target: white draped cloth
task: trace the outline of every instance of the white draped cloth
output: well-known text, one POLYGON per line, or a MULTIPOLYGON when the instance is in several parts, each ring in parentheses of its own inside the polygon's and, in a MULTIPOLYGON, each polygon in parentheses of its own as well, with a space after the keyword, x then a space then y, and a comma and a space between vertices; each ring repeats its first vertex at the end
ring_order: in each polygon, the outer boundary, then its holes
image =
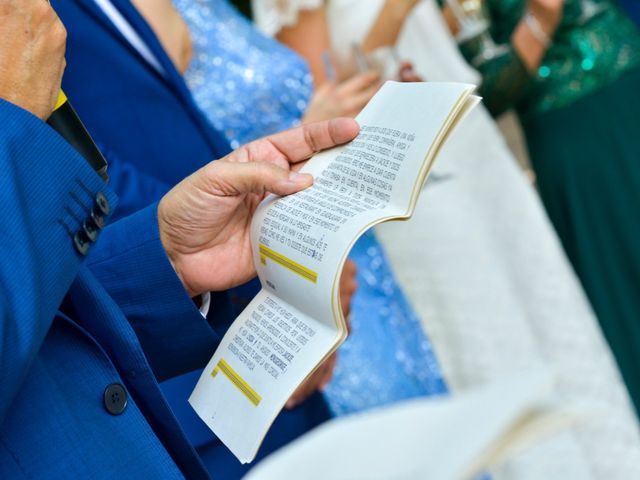
MULTIPOLYGON (((467 389, 538 363, 549 365, 557 374, 556 396, 561 403, 580 402, 596 406, 596 412, 583 424, 516 457, 492 474, 495 479, 537 480, 542 479, 640 479, 640 439, 638 423, 612 357, 585 296, 535 193, 523 175, 489 115, 482 107, 477 109, 464 121, 441 152, 433 174, 410 221, 382 225, 376 229, 392 263, 394 272, 423 322, 452 391, 467 389)), ((478 82, 478 75, 463 61, 433 1, 426 0, 416 7, 407 21, 397 46, 402 57, 413 62, 418 72, 431 81, 451 81, 478 82)), ((375 20, 384 0, 330 0, 327 7, 335 54, 349 55, 352 43, 361 41, 375 20)), ((305 0, 254 0, 258 26, 272 35, 295 18, 294 10, 308 8, 305 0), (287 3, 286 18, 266 21, 268 4, 287 3)))

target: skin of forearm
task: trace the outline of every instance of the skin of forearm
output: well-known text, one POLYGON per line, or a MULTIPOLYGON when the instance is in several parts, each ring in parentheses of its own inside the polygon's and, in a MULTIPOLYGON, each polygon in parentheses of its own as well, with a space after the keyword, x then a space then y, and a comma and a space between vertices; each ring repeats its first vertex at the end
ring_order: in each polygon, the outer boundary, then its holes
POLYGON ((417 3, 417 0, 386 0, 373 26, 362 44, 362 48, 365 53, 370 52, 380 47, 394 45, 397 40, 405 21, 409 14, 417 3))
POLYGON ((529 27, 524 21, 521 21, 514 32, 511 39, 515 52, 519 56, 529 72, 534 73, 538 69, 546 52, 546 47, 534 36, 529 27))
POLYGON ((293 26, 284 28, 275 36, 278 40, 305 58, 309 65, 316 86, 323 84, 326 80, 325 66, 322 57, 323 53, 329 51, 331 47, 325 7, 322 7, 315 10, 300 11, 297 24, 293 26))
POLYGON ((442 13, 446 24, 449 30, 455 38, 459 32, 460 27, 456 18, 449 6, 445 5, 442 9, 442 13))

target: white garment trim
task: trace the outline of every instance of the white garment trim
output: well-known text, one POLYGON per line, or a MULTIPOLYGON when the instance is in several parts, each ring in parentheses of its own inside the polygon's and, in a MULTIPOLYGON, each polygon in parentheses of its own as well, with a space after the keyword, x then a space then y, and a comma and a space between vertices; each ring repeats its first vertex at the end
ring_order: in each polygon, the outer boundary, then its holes
POLYGON ((276 35, 283 27, 296 25, 298 17, 298 12, 302 10, 314 10, 320 7, 324 4, 324 0, 252 0, 252 4, 254 21, 258 29, 268 36, 272 37, 276 35))
POLYGON ((210 292, 206 292, 201 295, 201 305, 199 309, 200 312, 203 317, 206 318, 208 313, 210 309, 211 301, 211 294, 210 292))

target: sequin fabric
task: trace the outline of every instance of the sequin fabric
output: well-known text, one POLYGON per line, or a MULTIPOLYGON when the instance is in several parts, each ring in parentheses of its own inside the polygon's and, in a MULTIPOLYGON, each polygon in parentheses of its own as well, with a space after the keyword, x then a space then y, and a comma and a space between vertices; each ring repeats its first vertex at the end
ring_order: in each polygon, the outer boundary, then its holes
MULTIPOLYGON (((223 131, 234 147, 258 137, 288 128, 298 123, 312 93, 312 82, 307 66, 298 56, 273 40, 264 37, 223 0, 175 0, 175 5, 185 18, 191 30, 194 43, 194 60, 186 74, 188 84, 198 104, 218 131, 223 131)), ((413 397, 444 393, 446 389, 436 358, 417 318, 396 281, 381 246, 370 230, 356 243, 350 255, 357 265, 359 288, 352 305, 352 333, 340 350, 334 378, 326 390, 326 397, 335 414, 344 414, 413 397)))
MULTIPOLYGON (((616 80, 626 71, 640 65, 640 33, 628 17, 610 0, 565 0, 562 20, 536 74, 532 76, 527 94, 516 102, 516 107, 524 117, 566 106, 616 80)), ((525 12, 526 4, 525 0, 487 0, 491 21, 491 33, 497 44, 507 44, 514 30, 525 12)), ((504 68, 504 61, 499 60, 480 68, 486 81, 498 83, 502 86, 495 91, 495 95, 503 95, 505 99, 511 98, 506 85, 519 85, 491 70, 501 69, 505 75, 510 75, 509 69, 504 68)), ((466 58, 471 59, 479 53, 480 42, 462 48, 466 58)), ((512 49, 509 54, 516 55, 512 49)))
POLYGON ((175 0, 174 4, 189 26, 193 43, 193 59, 184 77, 197 103, 214 127, 225 135, 233 149, 258 137, 284 130, 298 124, 307 106, 313 90, 313 81, 307 66, 303 59, 284 46, 262 35, 240 14, 224 0, 175 0))

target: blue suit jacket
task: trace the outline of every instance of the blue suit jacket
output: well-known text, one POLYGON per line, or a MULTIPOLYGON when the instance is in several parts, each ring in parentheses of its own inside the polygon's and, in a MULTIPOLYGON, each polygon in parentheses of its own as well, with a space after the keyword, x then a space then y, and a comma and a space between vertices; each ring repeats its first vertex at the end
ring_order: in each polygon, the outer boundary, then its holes
MULTIPOLYGON (((156 202, 174 185, 207 163, 228 153, 230 148, 226 140, 212 128, 196 106, 181 75, 175 68, 155 35, 128 0, 111 0, 136 31, 160 63, 164 73, 160 73, 139 54, 120 33, 93 0, 52 0, 52 4, 68 31, 66 56, 67 66, 63 80, 63 88, 83 122, 109 161, 110 185, 119 197, 119 206, 113 218, 117 219, 131 214, 156 202)), ((222 292, 213 296, 213 320, 222 333, 235 316, 227 292, 222 292)))
MULTIPOLYGON (((111 0, 149 48, 161 65, 164 73, 160 73, 139 54, 118 31, 92 0, 52 0, 53 5, 68 30, 67 63, 63 86, 72 103, 110 161, 111 184, 119 197, 119 211, 128 214, 154 202, 173 185, 208 162, 229 152, 226 140, 212 128, 196 106, 186 85, 152 31, 128 0, 111 0)), ((238 478, 247 467, 240 464, 197 417, 186 400, 197 379, 197 371, 186 377, 175 378, 162 386, 193 444, 207 444, 206 451, 200 450, 209 469, 216 472, 218 478, 238 478)), ((258 459, 331 416, 321 395, 316 395, 298 409, 281 414, 264 443, 258 459)), ((224 295, 217 295, 212 307, 211 323, 222 335, 235 314, 224 295)), ((245 298, 256 292, 255 285, 241 292, 245 298)), ((175 376, 188 370, 174 369, 168 376, 175 376)), ((238 303, 242 307, 240 295, 231 295, 238 303)))
POLYGON ((73 237, 88 216, 98 192, 103 192, 114 206, 115 197, 87 165, 56 133, 29 113, 0 100, 0 202, 3 211, 0 228, 0 478, 180 478, 183 474, 192 478, 206 478, 206 471, 185 437, 160 392, 156 379, 169 375, 176 369, 187 370, 207 359, 219 339, 189 299, 173 271, 160 244, 154 206, 105 228, 86 262, 74 249, 73 237), (112 415, 104 408, 103 393, 107 384, 122 383, 129 394, 129 404, 121 415, 112 415))
MULTIPOLYGON (((0 465, 0 479, 29 478, 208 478, 208 473, 188 441, 159 388, 157 381, 206 363, 220 339, 189 298, 175 274, 160 244, 155 204, 105 228, 86 261, 75 249, 73 239, 94 207, 96 195, 102 191, 114 208, 116 198, 83 159, 43 122, 15 106, 0 100, 0 203, 3 215, 0 221, 0 465), (122 384, 128 393, 128 405, 120 415, 108 414, 103 396, 107 385, 122 384)), ((310 419, 301 408, 280 423, 280 429, 290 433, 310 419)), ((220 448, 208 453, 221 468, 231 459, 220 448)), ((274 449, 287 439, 282 434, 268 436, 268 450, 274 449)), ((232 463, 219 478, 239 475, 239 466, 232 463)))
POLYGON ((133 48, 92 0, 53 0, 52 4, 68 30, 66 57, 67 66, 63 80, 63 88, 88 129, 109 160, 111 183, 120 200, 116 217, 126 216, 156 201, 173 186, 185 177, 212 160, 222 157, 231 151, 228 142, 212 128, 195 104, 181 75, 175 68, 151 29, 127 0, 111 0, 139 35, 159 62, 164 72, 160 73, 133 48))

